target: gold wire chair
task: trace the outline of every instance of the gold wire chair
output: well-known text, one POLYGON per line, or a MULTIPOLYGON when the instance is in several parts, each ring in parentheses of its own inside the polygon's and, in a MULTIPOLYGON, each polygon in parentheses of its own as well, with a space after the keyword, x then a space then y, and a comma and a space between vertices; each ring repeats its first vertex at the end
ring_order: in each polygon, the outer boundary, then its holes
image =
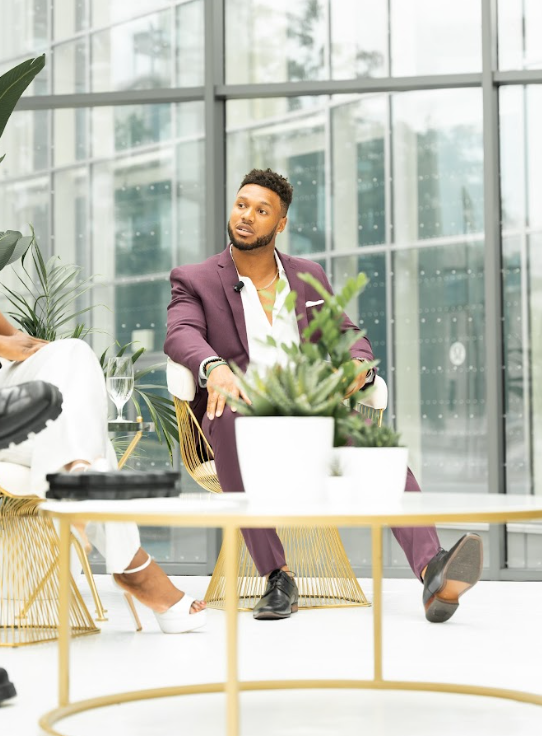
MULTIPOLYGON (((14 495, 0 487, 0 647, 15 647, 58 639, 59 538, 52 522, 39 516, 38 509, 43 500, 36 496, 24 496, 14 495)), ((73 637, 99 632, 72 576, 71 589, 70 621, 73 637)), ((76 537, 72 534, 72 543, 77 553, 93 594, 99 620, 106 620, 85 553, 76 537)))
MULTIPOLYGON (((333 527, 322 529, 277 529, 284 547, 289 566, 295 571, 299 592, 299 607, 306 608, 365 606, 370 605, 356 578, 346 554, 338 530, 333 527)), ((195 384, 191 371, 168 359, 167 372, 168 389, 173 396, 178 425, 181 457, 185 468, 191 477, 204 489, 217 493, 222 492, 216 473, 213 451, 189 405, 195 394, 195 384)), ((251 610, 264 592, 266 580, 259 575, 242 537, 239 532, 238 598, 240 610, 251 610)), ((225 597, 225 555, 222 547, 205 596, 206 603, 212 608, 223 609, 225 597)), ((370 397, 370 404, 360 407, 364 414, 381 424, 383 412, 387 403, 387 390, 385 382, 377 376, 378 388, 370 397)))
MULTIPOLYGON (((12 647, 41 642, 56 640, 58 627, 59 555, 59 538, 52 522, 39 516, 38 509, 44 499, 31 495, 14 495, 0 486, 0 646, 12 647)), ((72 577, 71 581, 72 591, 70 618, 73 636, 99 632, 72 577)), ((94 600, 97 621, 107 621, 106 613, 98 593, 88 558, 78 537, 72 532, 71 543, 77 554, 94 600)), ((12 463, 0 462, 0 468, 17 488, 23 490, 28 480, 28 470, 12 463)), ((122 468, 140 440, 143 432, 143 417, 136 417, 139 428, 119 462, 118 467, 122 468)))

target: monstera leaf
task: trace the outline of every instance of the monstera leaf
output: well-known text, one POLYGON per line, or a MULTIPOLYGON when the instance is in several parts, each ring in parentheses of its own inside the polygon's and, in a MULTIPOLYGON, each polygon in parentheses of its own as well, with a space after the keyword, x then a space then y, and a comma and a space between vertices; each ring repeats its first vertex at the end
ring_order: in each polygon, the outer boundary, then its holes
POLYGON ((20 97, 35 77, 45 67, 45 56, 44 54, 39 57, 27 60, 0 76, 0 136, 2 135, 6 125, 20 97))
POLYGON ((7 265, 12 263, 24 255, 34 240, 34 234, 27 236, 23 236, 20 232, 7 230, 6 232, 0 232, 0 271, 7 265))

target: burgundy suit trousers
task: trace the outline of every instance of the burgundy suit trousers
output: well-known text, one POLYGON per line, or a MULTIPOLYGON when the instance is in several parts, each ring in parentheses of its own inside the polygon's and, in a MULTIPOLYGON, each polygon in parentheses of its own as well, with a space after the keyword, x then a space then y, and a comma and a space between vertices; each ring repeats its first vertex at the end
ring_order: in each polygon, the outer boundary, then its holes
MULTIPOLYGON (((224 492, 237 492, 244 491, 237 454, 234 421, 238 415, 226 407, 222 416, 210 421, 205 413, 202 423, 202 429, 213 449, 218 478, 224 492)), ((415 575, 420 578, 423 569, 440 548, 438 537, 434 526, 426 527, 406 527, 392 528, 392 532, 402 548, 415 575)), ((259 573, 263 576, 287 564, 283 546, 275 529, 242 529, 245 542, 259 573)), ((408 469, 405 492, 420 492, 420 488, 412 472, 408 469)))

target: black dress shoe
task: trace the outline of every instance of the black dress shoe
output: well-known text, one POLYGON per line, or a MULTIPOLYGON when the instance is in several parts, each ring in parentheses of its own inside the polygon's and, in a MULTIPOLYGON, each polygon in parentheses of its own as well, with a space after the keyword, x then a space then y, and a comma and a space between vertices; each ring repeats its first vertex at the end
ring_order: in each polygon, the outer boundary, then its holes
POLYGON ((424 580, 423 602, 427 620, 436 623, 444 622, 451 618, 459 606, 459 597, 477 583, 481 576, 483 561, 483 550, 481 538, 476 534, 465 534, 449 551, 441 550, 432 558, 427 567, 424 580))
POLYGON ((298 611, 298 589, 293 576, 279 569, 274 571, 270 574, 265 592, 254 608, 253 615, 255 619, 262 620, 283 619, 298 611))
POLYGON ((57 418, 62 411, 62 394, 56 386, 42 381, 34 381, 0 389, 0 450, 12 444, 17 444, 27 439, 29 434, 38 432, 45 428, 48 422, 57 418))
POLYGON ((8 674, 5 669, 0 668, 0 702, 7 700, 16 696, 16 691, 14 685, 9 680, 8 674))

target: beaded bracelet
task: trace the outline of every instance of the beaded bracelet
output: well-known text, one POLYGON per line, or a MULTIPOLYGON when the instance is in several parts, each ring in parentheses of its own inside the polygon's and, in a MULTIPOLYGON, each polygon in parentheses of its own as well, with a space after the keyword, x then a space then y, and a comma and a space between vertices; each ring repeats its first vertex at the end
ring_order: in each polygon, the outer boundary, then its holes
POLYGON ((214 361, 207 366, 205 368, 206 378, 208 379, 213 369, 221 365, 226 365, 227 367, 228 363, 224 360, 222 359, 214 361))

